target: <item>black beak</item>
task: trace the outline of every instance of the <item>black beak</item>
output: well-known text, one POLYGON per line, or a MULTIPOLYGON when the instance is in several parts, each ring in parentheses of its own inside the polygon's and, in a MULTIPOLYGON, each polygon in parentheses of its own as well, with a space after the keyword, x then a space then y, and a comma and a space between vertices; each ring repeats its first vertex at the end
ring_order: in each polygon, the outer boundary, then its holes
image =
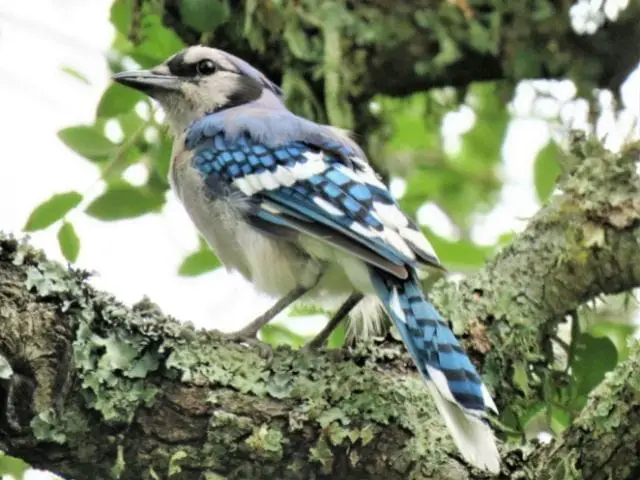
POLYGON ((160 92, 179 91, 182 83, 180 77, 169 74, 158 73, 148 70, 139 70, 137 71, 127 71, 118 73, 113 76, 113 80, 126 86, 136 89, 149 95, 160 92))

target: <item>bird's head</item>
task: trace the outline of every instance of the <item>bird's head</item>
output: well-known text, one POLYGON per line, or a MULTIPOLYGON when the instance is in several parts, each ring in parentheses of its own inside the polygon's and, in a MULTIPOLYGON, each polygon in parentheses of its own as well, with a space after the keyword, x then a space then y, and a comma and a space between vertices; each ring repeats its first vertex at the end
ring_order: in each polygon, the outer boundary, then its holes
POLYGON ((125 71, 117 74, 112 78, 117 82, 145 93, 158 101, 164 109, 174 133, 181 133, 191 122, 200 118, 209 113, 259 100, 274 104, 281 102, 282 90, 259 71, 241 59, 221 50, 202 46, 192 46, 177 53, 161 64, 148 70, 125 71))

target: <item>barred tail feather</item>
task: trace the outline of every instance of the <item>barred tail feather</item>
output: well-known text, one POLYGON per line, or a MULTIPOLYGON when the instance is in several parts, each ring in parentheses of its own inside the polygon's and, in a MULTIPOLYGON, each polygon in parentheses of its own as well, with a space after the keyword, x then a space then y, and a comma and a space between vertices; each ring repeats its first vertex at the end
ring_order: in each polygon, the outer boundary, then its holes
POLYGON ((444 397, 433 381, 425 380, 438 410, 442 416, 449 431, 457 447, 466 461, 476 467, 496 474, 500 472, 499 454, 491 428, 484 419, 467 412, 458 405, 453 403, 444 397))
POLYGON ((421 373, 455 443, 466 461, 479 468, 495 473, 500 471, 499 454, 493 433, 486 420, 486 411, 490 409, 495 411, 496 407, 487 390, 465 352, 460 347, 453 333, 434 308, 426 299, 414 274, 405 281, 372 267, 370 273, 372 282, 386 310, 399 332, 409 352, 421 373))

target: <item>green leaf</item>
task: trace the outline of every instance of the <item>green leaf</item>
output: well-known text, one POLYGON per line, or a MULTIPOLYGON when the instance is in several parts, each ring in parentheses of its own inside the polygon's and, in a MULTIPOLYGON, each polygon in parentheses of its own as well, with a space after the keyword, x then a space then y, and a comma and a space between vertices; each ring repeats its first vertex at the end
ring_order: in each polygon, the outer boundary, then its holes
POLYGON ((606 337, 614 344, 618 352, 619 361, 623 361, 627 359, 629 354, 629 349, 628 342, 629 340, 637 330, 637 326, 624 323, 611 322, 607 321, 599 321, 589 326, 588 332, 596 338, 606 337))
POLYGON ((534 180, 536 192, 538 199, 542 202, 546 201, 549 196, 552 192, 555 186, 558 176, 561 171, 558 162, 559 149, 555 142, 551 140, 537 155, 534 165, 534 180))
POLYGON ((385 145, 385 149, 396 152, 416 151, 414 152, 431 151, 440 148, 440 112, 428 111, 429 93, 419 93, 403 99, 389 98, 381 98, 380 101, 386 113, 385 117, 390 120, 393 133, 385 145))
POLYGON ((60 219, 79 204, 82 200, 82 195, 74 191, 55 194, 47 200, 34 209, 30 215, 23 229, 28 232, 40 230, 48 227, 60 219))
POLYGON ((58 242, 63 255, 69 262, 73 263, 76 261, 80 247, 80 240, 76 233, 72 224, 65 221, 60 228, 57 235, 58 242))
POLYGON ((111 7, 110 16, 110 20, 115 29, 120 33, 125 36, 127 35, 132 22, 133 0, 115 0, 111 7))
POLYGON ((0 450, 0 477, 4 477, 6 475, 11 476, 15 479, 22 479, 26 470, 30 469, 30 465, 18 458, 8 455, 0 450))
POLYGON ((90 82, 86 76, 75 69, 71 67, 67 66, 61 66, 61 71, 73 77, 86 85, 90 85, 90 82))
POLYGON ((514 383, 524 394, 526 399, 530 397, 531 391, 529 386, 529 382, 527 368, 528 364, 524 362, 515 362, 513 366, 513 375, 512 379, 514 383))
POLYGON ((261 340, 273 346, 280 345, 289 345, 293 347, 299 347, 305 344, 305 338, 293 332, 287 328, 279 324, 273 324, 271 323, 264 326, 260 329, 260 336, 261 340))
POLYGON ((518 42, 513 47, 513 51, 511 55, 513 61, 511 69, 515 78, 525 79, 530 78, 539 78, 544 64, 545 55, 544 50, 539 51, 527 42, 518 42))
POLYGON ((215 0, 182 0, 180 7, 181 18, 183 22, 202 33, 207 32, 214 32, 218 26, 224 23, 229 19, 230 11, 227 1, 215 0))
POLYGON ((574 355, 571 363, 571 367, 578 395, 586 395, 603 380, 605 374, 616 366, 618 359, 617 351, 614 345, 609 338, 605 337, 597 338, 587 333, 583 333, 575 340, 574 355))
POLYGON ((131 146, 125 150, 121 150, 117 155, 112 157, 110 161, 101 163, 100 167, 102 179, 106 182, 108 186, 115 185, 121 185, 123 181, 122 176, 123 172, 130 166, 137 163, 141 160, 142 156, 140 149, 135 146, 131 146))
POLYGON ((99 102, 96 113, 98 117, 106 117, 108 118, 127 113, 132 111, 137 103, 145 98, 143 95, 135 90, 119 84, 114 83, 105 90, 99 102))
POLYGON ((546 419, 547 405, 541 402, 532 404, 526 405, 526 409, 518 415, 518 422, 524 431, 532 430, 533 429, 537 431, 541 430, 540 428, 541 424, 546 424, 546 419))
POLYGON ((474 19, 469 22, 470 43, 474 45, 474 50, 481 53, 492 54, 496 54, 499 47, 498 36, 495 31, 488 26, 477 20, 474 19))
POLYGON ((571 420, 570 414, 566 410, 555 407, 551 407, 550 426, 553 432, 557 435, 561 434, 569 425, 571 420))
POLYGON ((186 257, 182 264, 179 266, 178 274, 182 276, 197 276, 213 270, 221 265, 220 261, 213 253, 204 241, 201 240, 199 249, 195 252, 186 257))
POLYGON ((164 202, 163 196, 155 195, 150 192, 144 187, 136 187, 126 184, 113 184, 105 192, 94 200, 85 210, 87 214, 95 218, 105 221, 110 221, 137 217, 147 213, 156 212, 160 210, 164 202))
MULTIPOLYGON (((292 55, 297 58, 302 60, 319 62, 318 39, 314 37, 305 34, 305 30, 301 24, 301 20, 297 12, 292 9, 291 12, 284 22, 284 29, 282 37, 292 55)), ((285 82, 283 78, 283 87, 285 82)))
POLYGON ((134 135, 145 125, 145 121, 134 111, 130 111, 124 114, 120 114, 117 118, 118 122, 119 123, 125 137, 130 137, 134 135))
POLYGON ((141 42, 131 53, 132 58, 144 68, 150 67, 165 60, 172 55, 186 46, 179 36, 171 29, 163 25, 162 20, 158 15, 152 12, 151 7, 148 3, 144 3, 141 28, 141 42))
POLYGON ((498 164, 502 158, 502 146, 509 122, 510 116, 500 96, 497 84, 493 82, 479 82, 473 84, 470 88, 469 94, 475 107, 476 120, 472 129, 462 135, 462 145, 459 153, 455 155, 455 159, 462 164, 470 172, 481 171, 498 164))
POLYGON ((317 315, 326 315, 331 316, 332 312, 318 305, 313 304, 299 303, 295 303, 290 309, 287 314, 290 317, 295 317, 317 315))
POLYGON ((58 132, 58 137, 71 149, 82 156, 94 160, 101 160, 116 152, 118 145, 112 142, 100 131, 96 127, 88 126, 75 126, 63 129, 58 132))
POLYGON ((451 269, 456 268, 462 269, 472 267, 478 267, 485 264, 486 260, 492 255, 493 251, 491 247, 480 246, 468 240, 452 241, 439 236, 432 232, 427 227, 422 227, 427 238, 437 253, 441 263, 451 269))
POLYGON ((159 177, 167 182, 168 180, 172 150, 172 138, 168 135, 164 135, 156 146, 153 157, 155 169, 159 177))
POLYGON ((328 348, 332 349, 333 348, 340 348, 344 346, 346 339, 346 333, 345 322, 343 321, 331 334, 328 339, 327 344, 328 348))

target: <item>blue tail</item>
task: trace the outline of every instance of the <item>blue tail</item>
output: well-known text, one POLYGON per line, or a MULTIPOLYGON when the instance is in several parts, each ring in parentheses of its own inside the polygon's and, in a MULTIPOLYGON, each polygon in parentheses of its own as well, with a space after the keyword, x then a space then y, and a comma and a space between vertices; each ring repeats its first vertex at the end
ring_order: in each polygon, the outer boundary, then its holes
POLYGON ((486 421, 487 409, 496 410, 495 405, 469 358, 459 345, 452 331, 424 295, 413 272, 408 280, 400 279, 378 269, 370 267, 370 276, 375 289, 421 374, 426 382, 437 406, 456 444, 467 461, 477 466, 494 472, 499 471, 499 456, 492 432, 486 421))

